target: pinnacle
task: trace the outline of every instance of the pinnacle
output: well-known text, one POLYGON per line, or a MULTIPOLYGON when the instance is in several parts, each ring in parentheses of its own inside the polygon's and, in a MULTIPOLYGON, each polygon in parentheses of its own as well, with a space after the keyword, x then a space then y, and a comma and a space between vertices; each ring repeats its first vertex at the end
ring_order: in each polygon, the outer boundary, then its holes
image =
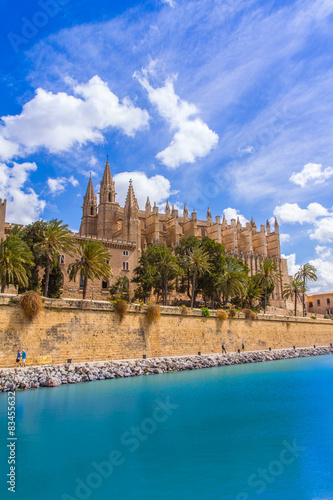
POLYGON ((107 159, 104 172, 102 182, 104 185, 109 186, 113 184, 112 174, 111 173, 109 161, 107 159))
POLYGON ((132 182, 132 179, 130 179, 129 184, 125 205, 125 207, 131 207, 135 206, 138 207, 138 203, 136 198, 135 195, 132 182))
POLYGON ((91 177, 90 176, 88 183, 86 194, 85 196, 85 200, 86 202, 91 201, 96 201, 96 198, 92 181, 91 177))

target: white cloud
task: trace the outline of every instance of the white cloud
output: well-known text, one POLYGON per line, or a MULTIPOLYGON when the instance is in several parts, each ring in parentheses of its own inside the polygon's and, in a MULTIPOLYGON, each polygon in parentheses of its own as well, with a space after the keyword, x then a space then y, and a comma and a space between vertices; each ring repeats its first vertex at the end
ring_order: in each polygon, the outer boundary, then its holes
POLYGON ((274 214, 277 218, 279 222, 290 223, 314 223, 317 218, 321 217, 325 217, 329 215, 328 210, 320 204, 315 202, 308 205, 306 209, 301 209, 297 203, 289 204, 291 203, 286 203, 280 206, 277 206, 274 211, 274 214))
POLYGON ((65 189, 67 184, 70 183, 73 187, 77 187, 79 184, 78 180, 73 177, 75 176, 71 176, 68 178, 64 177, 50 178, 47 179, 47 182, 49 189, 50 192, 53 196, 61 194, 65 189))
POLYGON ((282 243, 289 242, 290 240, 290 235, 286 233, 281 233, 280 236, 280 242, 282 243))
POLYGON ((166 4, 173 8, 176 6, 176 2, 173 0, 162 0, 162 3, 166 4))
POLYGON ((316 245, 316 250, 318 257, 308 262, 315 267, 317 271, 318 281, 309 284, 310 290, 313 293, 317 292, 332 291, 333 289, 333 259, 332 250, 328 247, 316 245))
POLYGON ((288 274, 292 276, 294 276, 298 271, 300 267, 300 265, 297 265, 296 262, 296 255, 297 254, 293 253, 288 255, 281 254, 281 258, 285 259, 287 260, 288 270, 288 274))
POLYGON ((314 232, 310 233, 310 238, 313 239, 323 242, 332 242, 333 240, 333 216, 329 216, 331 217, 327 217, 323 218, 315 223, 315 228, 314 232))
POLYGON ((37 219, 43 211, 46 205, 45 201, 39 198, 35 191, 29 187, 24 189, 24 185, 28 180, 30 173, 37 171, 37 165, 34 163, 24 163, 20 164, 13 162, 12 167, 0 162, 0 197, 7 200, 7 207, 6 220, 13 223, 28 224, 37 219))
MULTIPOLYGON (((315 267, 318 279, 314 282, 308 281, 309 293, 323 292, 333 290, 333 258, 332 251, 329 247, 316 245, 316 252, 318 256, 308 262, 315 267)), ((294 253, 288 255, 281 255, 281 257, 287 259, 288 269, 289 275, 295 275, 300 266, 296 262, 296 254, 294 253)))
POLYGON ((62 92, 55 94, 46 91, 41 88, 37 89, 35 97, 24 105, 20 115, 2 117, 4 125, 0 129, 0 144, 5 146, 2 154, 8 158, 18 153, 22 155, 34 152, 39 148, 44 147, 51 152, 67 151, 75 144, 83 145, 89 142, 98 143, 104 140, 102 132, 110 127, 119 129, 128 136, 134 136, 136 132, 147 127, 149 118, 148 112, 134 106, 127 97, 120 102, 118 98, 98 76, 94 76, 86 84, 76 85, 72 84, 76 97, 62 92))
POLYGON ((226 218, 228 223, 230 223, 231 219, 233 219, 237 220, 238 217, 242 226, 245 226, 247 222, 250 222, 242 215, 241 215, 237 209, 231 208, 230 207, 223 210, 223 214, 224 214, 226 218))
POLYGON ((155 105, 161 117, 167 121, 170 125, 171 130, 175 132, 172 140, 169 146, 155 156, 166 166, 173 169, 184 163, 194 163, 197 158, 201 158, 207 156, 212 149, 217 145, 219 137, 199 118, 193 118, 199 111, 195 105, 184 100, 176 95, 173 84, 174 78, 169 77, 166 81, 163 87, 154 88, 150 85, 148 77, 154 67, 154 62, 152 61, 149 69, 145 69, 140 73, 136 72, 134 75, 147 91, 150 102, 155 105))
POLYGON ((322 184, 328 179, 333 176, 333 168, 328 167, 323 170, 321 164, 307 163, 301 172, 295 173, 295 172, 291 175, 290 180, 294 183, 299 185, 303 188, 310 182, 316 184, 322 184))
POLYGON ((144 172, 134 171, 130 172, 125 172, 119 173, 114 176, 114 180, 116 185, 117 195, 117 201, 123 206, 125 202, 129 184, 129 179, 133 179, 133 187, 140 209, 144 209, 146 204, 147 196, 149 196, 152 207, 155 200, 158 206, 167 200, 172 195, 177 192, 171 190, 171 185, 169 180, 163 176, 159 175, 148 177, 144 172))

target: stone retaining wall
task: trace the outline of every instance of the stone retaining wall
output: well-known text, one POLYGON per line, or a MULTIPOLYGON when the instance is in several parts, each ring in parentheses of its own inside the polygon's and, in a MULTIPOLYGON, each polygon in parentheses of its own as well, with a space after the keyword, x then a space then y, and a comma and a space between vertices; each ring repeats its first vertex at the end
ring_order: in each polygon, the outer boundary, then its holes
POLYGON ((251 351, 297 347, 328 346, 333 342, 333 321, 277 316, 259 315, 255 321, 249 321, 242 316, 221 322, 217 318, 214 310, 209 318, 202 317, 201 310, 189 310, 187 315, 181 315, 181 308, 169 307, 161 308, 161 317, 153 323, 148 323, 145 306, 141 308, 133 304, 121 322, 112 305, 105 302, 62 299, 57 300, 45 299, 43 310, 31 321, 26 319, 22 310, 13 297, 3 294, 0 298, 0 367, 14 366, 17 349, 25 349, 28 355, 27 362, 31 364, 54 363, 65 363, 69 358, 74 362, 141 358, 144 354, 148 357, 191 355, 221 352, 221 343, 225 342, 227 351, 238 351, 244 341, 246 351, 251 351))

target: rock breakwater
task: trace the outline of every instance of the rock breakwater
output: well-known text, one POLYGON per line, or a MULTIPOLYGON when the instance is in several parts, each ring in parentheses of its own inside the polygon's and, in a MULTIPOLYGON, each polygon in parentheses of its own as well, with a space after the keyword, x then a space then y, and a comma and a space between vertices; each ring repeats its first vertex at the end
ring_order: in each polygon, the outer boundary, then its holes
POLYGON ((263 351, 205 355, 174 357, 165 357, 116 361, 111 361, 56 365, 32 366, 4 369, 0 369, 0 391, 4 392, 45 387, 54 387, 64 384, 73 384, 100 380, 159 374, 239 364, 243 364, 322 355, 333 354, 333 347, 319 347, 315 348, 285 349, 270 351, 263 351))

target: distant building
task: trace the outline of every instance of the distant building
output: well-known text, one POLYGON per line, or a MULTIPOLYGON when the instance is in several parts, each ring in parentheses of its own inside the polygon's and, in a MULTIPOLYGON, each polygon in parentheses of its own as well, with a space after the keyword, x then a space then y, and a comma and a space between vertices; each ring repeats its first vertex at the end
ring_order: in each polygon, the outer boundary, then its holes
POLYGON ((329 316, 333 316, 333 292, 324 292, 320 293, 310 294, 307 297, 307 309, 308 313, 317 314, 321 314, 329 316))

